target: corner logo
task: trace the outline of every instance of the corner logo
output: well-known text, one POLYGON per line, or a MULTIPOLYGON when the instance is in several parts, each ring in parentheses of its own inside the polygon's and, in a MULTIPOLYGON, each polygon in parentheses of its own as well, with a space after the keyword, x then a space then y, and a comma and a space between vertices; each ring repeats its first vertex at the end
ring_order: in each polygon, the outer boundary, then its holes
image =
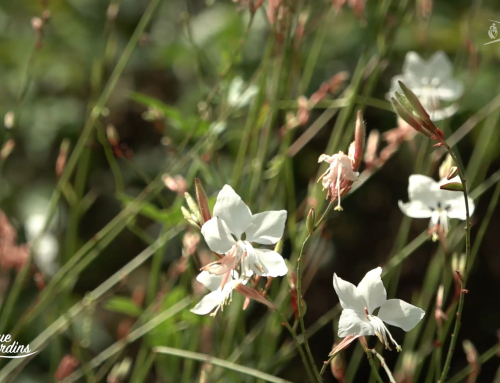
POLYGON ((0 334, 0 358, 23 358, 37 353, 39 351, 34 351, 32 352, 29 345, 24 346, 20 344, 16 341, 12 341, 11 335, 7 334, 0 334), (4 355, 6 354, 14 354, 12 355, 4 355))
POLYGON ((484 44, 484 45, 488 45, 493 43, 500 42, 500 38, 498 39, 496 39, 498 35, 498 31, 497 24, 500 24, 500 21, 490 20, 488 20, 492 22, 492 23, 488 31, 488 35, 492 41, 489 42, 484 44))

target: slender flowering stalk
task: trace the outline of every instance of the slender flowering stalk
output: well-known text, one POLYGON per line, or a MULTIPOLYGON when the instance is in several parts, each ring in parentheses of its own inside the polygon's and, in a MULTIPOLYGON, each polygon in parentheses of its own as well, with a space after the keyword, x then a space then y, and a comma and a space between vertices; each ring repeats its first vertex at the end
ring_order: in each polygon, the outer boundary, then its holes
MULTIPOLYGON (((448 374, 456 344, 461 324, 461 318, 464 304, 469 267, 468 262, 471 250, 470 235, 470 230, 471 226, 470 217, 469 199, 466 180, 464 175, 465 171, 463 166, 451 148, 444 139, 442 131, 437 128, 432 121, 415 94, 401 82, 398 83, 403 91, 404 95, 396 94, 397 100, 393 98, 391 100, 396 111, 399 115, 402 118, 415 129, 432 139, 438 141, 434 146, 443 146, 448 152, 456 166, 461 183, 461 187, 456 189, 462 191, 465 203, 465 218, 466 223, 465 230, 465 246, 466 246, 464 271, 461 282, 461 289, 455 323, 445 363, 441 375, 439 382, 444 382, 448 374)), ((446 188, 447 185, 442 185, 441 188, 446 188)))

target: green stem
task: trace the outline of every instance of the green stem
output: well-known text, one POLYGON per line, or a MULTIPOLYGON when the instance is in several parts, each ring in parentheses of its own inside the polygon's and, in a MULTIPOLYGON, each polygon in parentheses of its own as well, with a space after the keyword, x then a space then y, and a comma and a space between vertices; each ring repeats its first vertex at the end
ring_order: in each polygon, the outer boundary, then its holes
POLYGON ((373 373, 379 383, 384 383, 379 373, 373 360, 372 354, 371 354, 370 350, 365 350, 367 356, 373 373))
POLYGON ((391 383, 396 383, 396 381, 393 376, 385 361, 385 360, 382 355, 379 354, 375 349, 371 349, 370 352, 378 358, 381 364, 389 378, 390 382, 391 383))
POLYGON ((458 161, 457 157, 449 145, 444 141, 442 141, 443 146, 445 147, 457 166, 459 176, 461 180, 466 210, 465 244, 466 248, 464 271, 462 276, 461 274, 462 283, 458 307, 456 315, 455 325, 453 331, 444 367, 440 378, 440 382, 444 382, 449 371, 459 332, 461 325, 461 319, 465 298, 467 277, 469 269, 468 264, 471 250, 470 237, 470 228, 471 228, 469 207, 468 200, 468 196, 466 180, 464 174, 463 165, 458 161))
POLYGON ((276 383, 283 383, 290 382, 285 380, 252 368, 246 367, 204 354, 168 347, 156 347, 153 352, 175 356, 188 359, 195 360, 221 367, 263 380, 276 383))

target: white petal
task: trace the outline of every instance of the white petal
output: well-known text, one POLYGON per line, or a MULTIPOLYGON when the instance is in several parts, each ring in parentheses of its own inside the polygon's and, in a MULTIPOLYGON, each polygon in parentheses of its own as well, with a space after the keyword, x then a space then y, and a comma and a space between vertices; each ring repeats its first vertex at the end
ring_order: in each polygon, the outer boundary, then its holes
POLYGON ((446 54, 442 51, 437 51, 439 52, 434 53, 431 57, 427 62, 427 73, 426 75, 432 78, 437 78, 441 80, 446 79, 452 75, 453 68, 451 63, 449 59, 446 54))
POLYGON ((432 214, 432 210, 427 207, 428 206, 419 201, 413 201, 406 203, 399 201, 398 204, 402 212, 409 217, 414 218, 429 218, 432 214))
POLYGON ((254 256, 258 263, 258 267, 252 267, 254 272, 259 275, 273 277, 283 276, 287 274, 288 269, 284 260, 282 256, 278 253, 274 251, 266 249, 254 249, 254 256), (259 267, 263 269, 259 271, 259 267))
POLYGON ((269 245, 274 244, 280 240, 283 235, 287 213, 284 209, 279 211, 269 211, 253 215, 252 222, 246 231, 246 240, 250 242, 256 242, 260 244, 269 245))
MULTIPOLYGON (((465 201, 462 195, 460 197, 453 200, 449 200, 445 202, 444 206, 448 209, 447 213, 449 218, 453 218, 462 220, 466 220, 466 212, 465 201)), ((471 216, 475 209, 475 205, 473 200, 469 196, 468 200, 469 212, 471 216)))
POLYGON ((415 327, 424 316, 425 314, 424 310, 398 299, 389 299, 381 307, 378 314, 378 317, 387 323, 401 328, 405 331, 409 331, 415 327))
POLYGON ((440 193, 439 183, 429 177, 423 175, 419 175, 415 174, 410 176, 409 179, 408 193, 410 201, 419 201, 426 205, 430 208, 437 208, 437 204, 440 193))
POLYGON ((436 97, 441 100, 448 101, 454 101, 461 97, 463 93, 464 89, 463 83, 461 81, 454 79, 450 78, 443 81, 437 85, 437 89, 435 91, 436 97))
POLYGON ((338 332, 338 336, 343 338, 350 335, 353 336, 364 336, 375 335, 374 328, 367 319, 365 315, 357 313, 353 310, 349 309, 344 309, 339 320, 338 332))
POLYGON ((367 305, 364 298, 359 293, 356 287, 352 283, 345 281, 338 277, 334 272, 333 281, 333 286, 339 298, 340 303, 343 309, 351 309, 356 311, 360 313, 364 313, 364 309, 367 305))
POLYGON ((386 290, 381 279, 382 267, 378 267, 368 272, 358 285, 357 288, 359 294, 363 296, 367 304, 369 314, 371 314, 374 310, 382 305, 386 300, 387 295, 386 290))
POLYGON ((218 217, 213 217, 202 226, 201 232, 210 249, 216 253, 223 254, 230 250, 232 246, 236 243, 229 230, 225 222, 218 217))
POLYGON ((236 236, 238 240, 241 239, 241 234, 246 231, 246 230, 251 223, 252 217, 251 211, 236 192, 229 185, 225 185, 218 195, 216 203, 213 210, 213 215, 218 217, 224 220, 232 234, 236 236))
POLYGON ((220 286, 223 279, 223 275, 219 275, 211 274, 207 271, 202 271, 196 278, 197 281, 201 283, 207 288, 212 291, 213 291, 217 290, 220 286))
POLYGON ((208 314, 212 311, 224 301, 225 295, 221 290, 217 290, 210 293, 203 297, 201 301, 192 309, 190 311, 195 314, 202 315, 208 314))
POLYGON ((412 75, 416 77, 420 77, 425 75, 426 63, 416 52, 411 51, 406 54, 405 59, 403 66, 403 74, 408 74, 412 75))

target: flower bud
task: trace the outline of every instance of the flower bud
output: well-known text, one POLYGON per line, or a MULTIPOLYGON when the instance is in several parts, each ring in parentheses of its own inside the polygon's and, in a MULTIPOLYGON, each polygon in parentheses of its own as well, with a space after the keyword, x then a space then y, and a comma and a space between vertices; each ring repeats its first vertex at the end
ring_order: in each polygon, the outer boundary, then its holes
POLYGON ((474 345, 468 340, 464 340, 462 345, 465 353, 467 361, 472 370, 469 374, 469 378, 468 378, 467 382, 475 382, 478 375, 480 371, 480 363, 478 363, 478 354, 476 349, 474 345))
POLYGON ((456 166, 452 166, 449 170, 449 172, 447 176, 447 180, 450 180, 455 177, 458 173, 458 168, 456 166))
POLYGON ((366 130, 361 109, 357 113, 356 123, 355 127, 354 146, 355 149, 353 158, 354 158, 352 167, 354 171, 358 171, 360 165, 363 157, 364 151, 365 138, 366 130))
POLYGON ((118 133, 116 129, 112 124, 108 124, 106 128, 106 135, 110 144, 110 145, 114 147, 119 145, 119 137, 118 133))
POLYGON ((6 141, 0 151, 0 158, 2 161, 6 159, 12 152, 15 146, 15 141, 12 139, 10 139, 6 141))
POLYGON ((454 163, 452 157, 448 154, 445 159, 442 163, 439 168, 439 175, 440 179, 443 179, 448 176, 451 168, 453 167, 454 163))
POLYGON ((5 114, 4 119, 4 125, 6 129, 11 129, 14 127, 15 121, 15 115, 13 111, 9 111, 5 114))
POLYGON ((314 208, 310 208, 309 212, 306 219, 306 227, 309 234, 312 235, 314 231, 315 219, 315 212, 314 208))
POLYGON ((188 192, 184 193, 184 194, 190 213, 191 219, 200 227, 202 226, 204 222, 203 221, 200 210, 197 204, 191 195, 188 192))
POLYGON ((341 355, 337 353, 332 360, 330 365, 332 374, 334 378, 338 380, 339 382, 343 382, 344 380, 345 369, 343 361, 341 355))
POLYGON ((198 178, 195 178, 195 187, 196 195, 203 220, 203 224, 204 223, 211 219, 211 215, 210 211, 206 194, 200 181, 198 178))
POLYGON ((127 357, 120 362, 115 365, 114 366, 107 377, 107 383, 118 383, 126 381, 126 379, 129 373, 131 368, 132 362, 131 358, 127 357))
POLYGON ((62 174, 64 170, 66 164, 67 156, 69 149, 70 143, 68 139, 64 139, 61 144, 59 154, 56 161, 56 165, 55 170, 57 178, 59 178, 62 174))
POLYGON ((73 372, 76 368, 80 362, 72 355, 69 354, 64 356, 61 360, 57 369, 54 375, 54 377, 56 381, 60 381, 66 378, 73 373, 73 372))

